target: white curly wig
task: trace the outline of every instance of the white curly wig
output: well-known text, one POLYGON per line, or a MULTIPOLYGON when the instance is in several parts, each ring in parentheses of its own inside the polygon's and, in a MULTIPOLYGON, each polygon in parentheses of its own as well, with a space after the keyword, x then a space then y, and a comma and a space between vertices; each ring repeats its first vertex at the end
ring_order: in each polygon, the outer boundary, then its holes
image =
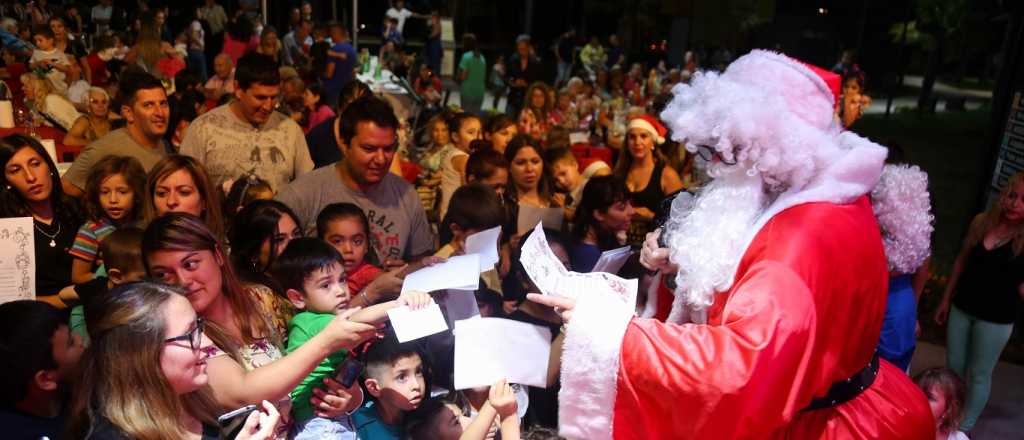
POLYGON ((886 165, 883 171, 878 184, 871 193, 872 205, 880 226, 889 270, 901 274, 913 273, 921 266, 930 254, 934 218, 931 211, 927 174, 916 166, 900 165, 886 165))

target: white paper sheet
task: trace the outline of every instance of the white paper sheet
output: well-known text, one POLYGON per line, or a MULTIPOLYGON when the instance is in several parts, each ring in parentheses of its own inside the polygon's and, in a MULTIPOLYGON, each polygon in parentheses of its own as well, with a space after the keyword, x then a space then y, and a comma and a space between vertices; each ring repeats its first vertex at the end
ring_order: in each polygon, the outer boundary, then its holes
POLYGON ((407 275, 403 281, 402 292, 413 290, 424 292, 431 292, 444 289, 476 290, 479 284, 480 260, 479 256, 475 254, 450 257, 445 263, 426 267, 407 275))
POLYGON ((417 339, 447 330, 448 326, 438 304, 434 303, 422 309, 412 310, 405 306, 394 308, 388 311, 387 314, 395 331, 396 336, 399 342, 404 342, 417 339))
POLYGON ((454 322, 479 316, 479 307, 475 297, 475 292, 471 291, 454 289, 448 289, 444 295, 440 295, 436 297, 444 308, 450 326, 454 326, 454 322))
POLYGON ((539 224, 528 239, 524 242, 520 260, 526 272, 542 294, 560 296, 575 299, 582 295, 602 293, 611 294, 622 299, 624 306, 635 309, 638 280, 628 280, 604 272, 584 273, 571 272, 564 267, 550 249, 539 224))
POLYGON ((542 208, 526 205, 519 205, 519 212, 517 221, 518 233, 524 233, 531 229, 540 222, 547 228, 557 230, 561 230, 564 214, 563 208, 542 208))
POLYGON ((620 248, 609 250, 602 253, 591 272, 603 272, 611 274, 617 274, 618 272, 633 253, 630 246, 625 246, 620 248))
POLYGON ((0 303, 24 299, 35 299, 35 266, 33 221, 31 217, 11 218, 0 219, 0 303))
POLYGON ((546 378, 551 346, 551 332, 546 328, 501 318, 476 318, 456 321, 454 332, 455 339, 454 362, 454 387, 459 390, 490 385, 502 378, 507 378, 509 382, 537 387, 546 388, 546 378))
POLYGON ((479 255, 480 261, 480 273, 494 269, 500 259, 498 251, 498 242, 502 228, 499 226, 473 234, 467 237, 465 241, 465 254, 475 254, 479 255))

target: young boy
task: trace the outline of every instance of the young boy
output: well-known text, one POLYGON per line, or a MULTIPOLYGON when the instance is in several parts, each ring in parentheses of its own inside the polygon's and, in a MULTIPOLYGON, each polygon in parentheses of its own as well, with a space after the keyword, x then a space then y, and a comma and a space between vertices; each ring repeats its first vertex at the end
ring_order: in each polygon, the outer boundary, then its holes
POLYGON ((373 398, 353 414, 353 420, 360 439, 391 440, 399 440, 405 437, 405 415, 416 409, 429 393, 426 382, 424 367, 420 354, 412 344, 400 344, 392 331, 386 331, 384 337, 372 343, 364 354, 364 386, 373 398))
POLYGON ((494 420, 498 419, 500 427, 500 439, 505 440, 520 440, 516 394, 504 378, 489 388, 487 399, 475 417, 471 419, 463 415, 461 410, 455 405, 445 403, 438 399, 428 401, 410 417, 409 436, 411 440, 484 440, 489 436, 494 420))
POLYGON ((88 282, 67 287, 60 292, 61 299, 65 301, 79 300, 82 304, 72 308, 69 324, 72 333, 79 336, 88 344, 88 334, 85 325, 85 315, 88 304, 96 298, 103 297, 116 286, 142 280, 146 275, 141 249, 143 230, 135 227, 123 227, 112 232, 101 241, 98 254, 102 257, 105 276, 99 275, 88 282))
POLYGON ((50 80, 54 87, 54 92, 60 94, 64 94, 68 86, 66 82, 66 74, 71 68, 66 54, 55 47, 55 36, 52 30, 47 26, 41 26, 34 31, 33 39, 37 48, 33 52, 30 61, 30 67, 33 69, 38 69, 46 72, 46 77, 50 80))
MULTIPOLYGON (((347 310, 350 299, 342 257, 338 251, 325 242, 315 238, 308 237, 293 240, 275 261, 272 272, 294 306, 301 311, 290 321, 287 350, 290 354, 326 327, 336 315, 347 310)), ((336 375, 337 369, 348 356, 346 349, 330 355, 315 368, 291 394, 293 416, 296 423, 293 434, 295 439, 317 439, 325 436, 338 439, 356 439, 355 431, 347 416, 336 418, 326 418, 315 408, 314 390, 336 375)), ((396 300, 368 307, 351 316, 350 320, 375 324, 387 320, 387 310, 404 305, 416 309, 429 305, 433 300, 425 293, 407 292, 396 300)), ((349 403, 348 412, 357 407, 363 400, 358 386, 354 386, 347 391, 354 396, 349 403)))
POLYGON ((70 333, 66 324, 67 315, 62 313, 50 304, 32 300, 21 300, 0 304, 0 425, 3 429, 3 438, 18 439, 63 438, 71 389, 70 382, 83 350, 81 340, 70 333))
POLYGON ((579 204, 583 190, 588 180, 592 177, 611 174, 611 169, 605 162, 598 160, 590 163, 581 173, 579 169, 579 164, 569 148, 555 148, 547 151, 545 162, 550 164, 551 174, 557 191, 565 193, 566 197, 564 205, 567 219, 572 219, 575 211, 579 204))

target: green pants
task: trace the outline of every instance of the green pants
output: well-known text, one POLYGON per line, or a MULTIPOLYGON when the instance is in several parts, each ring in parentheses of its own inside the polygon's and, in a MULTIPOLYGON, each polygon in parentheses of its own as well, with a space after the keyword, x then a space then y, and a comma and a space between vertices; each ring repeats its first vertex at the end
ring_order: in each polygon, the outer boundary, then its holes
POLYGON ((970 431, 987 403, 990 393, 992 374, 1001 354, 1013 331, 1013 324, 999 324, 977 318, 951 305, 948 322, 946 359, 948 367, 964 378, 967 388, 964 416, 959 429, 963 431, 970 431))

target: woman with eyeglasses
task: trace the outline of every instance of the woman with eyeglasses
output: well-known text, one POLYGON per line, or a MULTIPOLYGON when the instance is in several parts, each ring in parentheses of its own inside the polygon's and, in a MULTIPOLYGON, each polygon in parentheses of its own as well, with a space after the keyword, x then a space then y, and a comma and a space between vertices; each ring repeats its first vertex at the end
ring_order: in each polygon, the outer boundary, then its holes
MULTIPOLYGON (((289 393, 328 355, 341 349, 351 349, 374 333, 374 326, 350 321, 346 318, 359 309, 339 315, 322 331, 297 350, 284 356, 283 335, 273 323, 275 310, 267 309, 263 291, 246 288, 238 278, 220 241, 198 217, 183 213, 169 213, 155 219, 148 226, 143 237, 142 252, 147 271, 153 279, 184 288, 186 297, 198 315, 206 320, 206 329, 212 344, 206 350, 210 386, 218 403, 225 409, 232 409, 266 400, 274 402, 285 418, 284 425, 276 431, 277 438, 284 438, 289 426, 287 415, 291 406, 289 393)), ((337 382, 329 380, 312 400, 313 406, 328 418, 342 415, 352 395, 337 382)))
POLYGON ((666 129, 656 118, 645 114, 630 120, 626 136, 626 149, 621 152, 613 172, 614 176, 624 179, 634 206, 636 218, 648 221, 653 220, 665 197, 683 189, 683 183, 677 172, 667 164, 667 160, 656 147, 665 142, 666 129))
MULTIPOLYGON (((216 417, 226 411, 217 402, 208 384, 204 348, 212 345, 204 333, 204 321, 196 313, 182 291, 165 285, 144 282, 121 286, 102 299, 96 301, 86 317, 92 343, 80 360, 81 371, 72 410, 71 431, 74 437, 92 440, 119 439, 218 439, 216 417)), ((279 414, 271 404, 263 402, 264 413, 256 411, 250 415, 237 439, 250 440, 267 440, 278 423, 279 414)))

